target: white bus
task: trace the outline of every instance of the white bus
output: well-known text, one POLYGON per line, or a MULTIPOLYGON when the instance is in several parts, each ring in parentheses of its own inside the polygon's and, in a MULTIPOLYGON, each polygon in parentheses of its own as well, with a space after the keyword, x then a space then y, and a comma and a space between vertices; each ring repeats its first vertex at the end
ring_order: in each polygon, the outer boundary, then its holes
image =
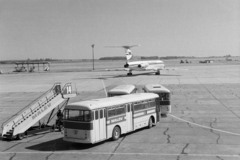
POLYGON ((155 93, 159 95, 159 99, 160 103, 161 114, 165 115, 169 113, 171 113, 171 104, 170 97, 171 99, 170 91, 168 89, 161 85, 157 84, 149 84, 144 86, 143 90, 148 93, 155 93))
POLYGON ((135 93, 137 92, 137 88, 133 85, 120 85, 108 91, 108 97, 110 97, 124 95, 135 93))
POLYGON ((65 107, 63 124, 64 126, 64 135, 63 140, 72 142, 85 143, 89 143, 93 144, 111 138, 114 140, 117 140, 121 134, 125 134, 144 127, 151 127, 160 121, 161 114, 159 104, 158 95, 151 93, 137 93, 135 94, 125 95, 85 101, 69 104, 65 107))

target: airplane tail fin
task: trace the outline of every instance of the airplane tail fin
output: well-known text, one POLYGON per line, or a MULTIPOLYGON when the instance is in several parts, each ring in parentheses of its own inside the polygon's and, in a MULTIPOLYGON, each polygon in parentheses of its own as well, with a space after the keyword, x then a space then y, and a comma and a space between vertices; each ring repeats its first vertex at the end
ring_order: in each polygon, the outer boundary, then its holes
POLYGON ((109 46, 107 47, 116 48, 124 48, 125 50, 125 54, 126 56, 127 62, 133 57, 131 49, 133 47, 141 46, 139 45, 132 45, 130 46, 109 46))
POLYGON ((127 61, 128 61, 133 57, 132 53, 130 49, 126 49, 126 54, 125 52, 126 56, 127 61))

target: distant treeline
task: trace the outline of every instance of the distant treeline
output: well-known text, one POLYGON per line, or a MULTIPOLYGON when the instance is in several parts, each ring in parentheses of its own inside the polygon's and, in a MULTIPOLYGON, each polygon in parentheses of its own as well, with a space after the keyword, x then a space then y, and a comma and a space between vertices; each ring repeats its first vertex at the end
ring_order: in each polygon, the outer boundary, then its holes
MULTIPOLYGON (((41 58, 39 59, 35 59, 17 60, 4 60, 0 61, 0 64, 13 64, 17 62, 44 62, 42 61, 57 63, 63 63, 80 62, 90 62, 93 60, 91 59, 58 59, 44 58, 46 59, 41 58)), ((132 60, 149 60, 166 59, 178 59, 195 58, 200 58, 200 57, 188 56, 167 56, 163 57, 153 56, 133 56, 132 60)), ((95 61, 102 60, 126 60, 126 57, 124 56, 116 56, 114 57, 104 57, 97 59, 95 59, 95 61)), ((230 55, 227 55, 223 56, 216 56, 202 57, 203 58, 212 58, 229 57, 233 57, 230 55)))
POLYGON ((93 61, 91 60, 93 59, 52 59, 48 58, 44 59, 40 58, 42 59, 35 59, 19 60, 4 60, 0 61, 0 64, 13 64, 17 62, 27 62, 25 63, 32 62, 50 62, 59 63, 63 63, 80 62, 78 61, 83 62, 93 61))
POLYGON ((160 57, 160 59, 175 59, 188 58, 196 58, 193 56, 167 56, 165 57, 160 57))

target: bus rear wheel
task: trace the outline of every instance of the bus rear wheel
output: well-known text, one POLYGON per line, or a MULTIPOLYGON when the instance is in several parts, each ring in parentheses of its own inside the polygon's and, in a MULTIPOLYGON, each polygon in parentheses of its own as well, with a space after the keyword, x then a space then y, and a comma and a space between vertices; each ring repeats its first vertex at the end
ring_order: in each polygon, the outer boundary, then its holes
POLYGON ((119 139, 121 134, 121 131, 119 127, 117 126, 115 126, 113 130, 112 137, 112 138, 114 141, 119 139))
POLYGON ((149 129, 152 128, 153 124, 151 116, 149 119, 148 126, 149 129))

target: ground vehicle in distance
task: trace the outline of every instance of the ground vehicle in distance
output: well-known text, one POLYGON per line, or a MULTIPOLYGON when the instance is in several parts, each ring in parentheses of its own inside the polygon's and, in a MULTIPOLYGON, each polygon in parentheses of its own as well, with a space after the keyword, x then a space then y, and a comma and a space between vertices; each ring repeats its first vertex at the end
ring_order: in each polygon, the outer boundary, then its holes
POLYGON ((148 93, 155 93, 159 95, 159 99, 160 103, 161 114, 165 114, 165 115, 169 113, 171 113, 171 105, 170 100, 171 96, 170 95, 170 91, 168 89, 161 85, 157 84, 148 84, 144 86, 143 90, 148 93))
POLYGON ((137 92, 137 88, 133 85, 120 85, 108 91, 108 97, 110 97, 124 95, 135 93, 137 92))
POLYGON ((121 135, 147 126, 150 128, 158 122, 160 121, 161 114, 159 104, 158 95, 153 93, 135 93, 137 94, 132 94, 120 96, 110 97, 100 99, 96 99, 85 101, 73 103, 66 106, 64 112, 64 117, 63 121, 64 129, 64 135, 63 140, 72 142, 85 143, 96 143, 111 138, 116 141, 121 135))

